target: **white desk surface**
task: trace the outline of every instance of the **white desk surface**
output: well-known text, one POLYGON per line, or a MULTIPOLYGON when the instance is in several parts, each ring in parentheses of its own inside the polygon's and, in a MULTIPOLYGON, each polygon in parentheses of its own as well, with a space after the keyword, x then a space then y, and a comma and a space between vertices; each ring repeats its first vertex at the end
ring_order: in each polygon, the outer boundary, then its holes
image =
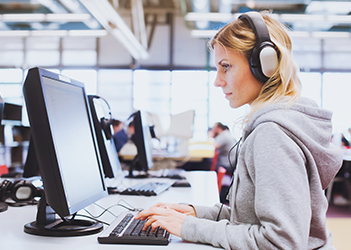
MULTIPOLYGON (((10 207, 7 211, 0 213, 0 249, 16 250, 15 249, 56 250, 85 249, 83 250, 98 249, 158 249, 162 248, 187 250, 195 248, 200 249, 211 249, 212 247, 207 245, 184 242, 179 238, 172 235, 170 244, 167 246, 118 245, 99 244, 97 240, 99 233, 94 235, 74 237, 57 237, 37 236, 24 233, 23 229, 25 224, 35 220, 36 214, 36 206, 27 206, 23 207, 10 207)), ((110 195, 102 199, 96 203, 106 208, 119 202, 126 201, 132 206, 140 208, 147 208, 158 202, 181 203, 187 203, 212 206, 219 201, 216 172, 207 172, 197 171, 195 172, 186 172, 187 179, 191 184, 192 188, 171 188, 157 196, 149 197, 142 196, 110 195)), ((93 204, 86 209, 95 216, 101 213, 102 209, 93 204)), ((126 185, 131 185, 139 181, 150 181, 150 179, 137 180, 135 179, 125 179, 121 182, 126 185)), ((114 218, 111 214, 106 213, 99 219, 108 223, 112 222, 114 218)), ((126 210, 119 206, 115 206, 108 210, 117 215, 121 212, 126 210)), ((82 210, 80 213, 85 214, 82 210)), ((78 219, 83 217, 75 217, 78 219)))

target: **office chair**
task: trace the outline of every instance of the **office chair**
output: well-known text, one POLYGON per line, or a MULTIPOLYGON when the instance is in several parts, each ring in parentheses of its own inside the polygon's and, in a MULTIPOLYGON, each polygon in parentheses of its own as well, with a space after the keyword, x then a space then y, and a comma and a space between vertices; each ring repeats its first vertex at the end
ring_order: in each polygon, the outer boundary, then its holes
MULTIPOLYGON (((351 192, 350 179, 351 161, 348 161, 344 160, 341 168, 337 174, 334 178, 329 185, 327 189, 327 199, 329 204, 333 204, 333 197, 332 193, 333 189, 335 183, 344 183, 346 187, 346 191, 348 199, 350 200, 351 198, 351 192)), ((351 209, 351 201, 349 204, 349 205, 351 209)))
POLYGON ((226 173, 226 169, 224 167, 220 166, 218 167, 217 176, 217 181, 219 194, 221 193, 222 183, 223 177, 224 177, 226 173))
POLYGON ((213 171, 217 170, 216 169, 216 165, 219 153, 219 150, 216 149, 214 155, 212 159, 211 168, 210 170, 213 171))

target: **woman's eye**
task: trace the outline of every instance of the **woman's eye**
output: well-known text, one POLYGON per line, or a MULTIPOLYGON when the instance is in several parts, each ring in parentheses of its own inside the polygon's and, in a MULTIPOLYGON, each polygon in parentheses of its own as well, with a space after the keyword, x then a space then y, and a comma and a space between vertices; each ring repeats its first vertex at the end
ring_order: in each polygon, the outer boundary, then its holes
POLYGON ((222 64, 222 66, 224 70, 224 72, 227 72, 229 70, 230 66, 229 64, 222 64))

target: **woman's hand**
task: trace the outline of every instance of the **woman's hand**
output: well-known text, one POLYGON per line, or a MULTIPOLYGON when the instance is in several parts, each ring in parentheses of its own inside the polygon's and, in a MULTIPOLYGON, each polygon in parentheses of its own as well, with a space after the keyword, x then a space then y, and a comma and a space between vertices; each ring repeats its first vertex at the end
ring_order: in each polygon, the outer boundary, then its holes
POLYGON ((148 209, 141 211, 134 219, 148 220, 145 223, 143 230, 146 230, 150 225, 154 231, 158 226, 165 229, 172 234, 181 237, 181 231, 182 225, 187 215, 195 215, 195 212, 193 208, 187 205, 171 204, 158 203, 148 209))
POLYGON ((156 207, 167 208, 172 209, 178 212, 186 215, 190 215, 196 217, 196 213, 193 207, 188 205, 179 204, 163 203, 157 203, 151 207, 156 207))

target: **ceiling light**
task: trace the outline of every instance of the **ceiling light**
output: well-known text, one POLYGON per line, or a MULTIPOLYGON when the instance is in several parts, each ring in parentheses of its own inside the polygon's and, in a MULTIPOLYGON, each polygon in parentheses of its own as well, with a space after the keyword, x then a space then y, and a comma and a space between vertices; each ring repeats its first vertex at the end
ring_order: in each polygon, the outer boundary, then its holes
POLYGON ((306 31, 292 31, 288 32, 288 35, 293 38, 307 38, 311 36, 310 32, 306 31))
POLYGON ((67 30, 34 30, 32 31, 31 32, 31 36, 56 36, 58 37, 67 36, 67 30))
POLYGON ((26 30, 12 30, 8 31, 0 31, 0 37, 5 37, 3 36, 10 37, 25 37, 30 35, 30 31, 26 30))
POLYGON ((45 14, 5 14, 1 15, 1 20, 4 22, 30 22, 43 21, 45 17, 45 14))
POLYGON ((82 36, 99 37, 106 36, 108 34, 106 30, 70 30, 69 32, 68 30, 68 35, 71 36, 82 36))
POLYGON ((1 16, 0 14, 0 19, 4 22, 45 22, 43 21, 52 22, 82 22, 90 20, 93 17, 89 14, 2 14, 1 16))
POLYGON ((190 32, 193 37, 200 38, 211 38, 219 31, 215 30, 193 30, 190 32))
POLYGON ((325 21, 326 18, 325 15, 304 14, 280 14, 279 16, 281 21, 286 22, 295 22, 299 21, 310 22, 321 22, 325 21))
POLYGON ((350 38, 350 33, 348 32, 332 32, 328 31, 330 32, 312 32, 311 36, 315 38, 350 38))
POLYGON ((203 13, 193 12, 189 12, 189 13, 184 16, 186 17, 184 17, 186 21, 204 21, 223 22, 225 23, 237 18, 238 15, 234 15, 230 13, 203 13))
POLYGON ((88 20, 92 18, 93 17, 89 14, 47 14, 45 17, 45 21, 58 22, 83 22, 88 20))

